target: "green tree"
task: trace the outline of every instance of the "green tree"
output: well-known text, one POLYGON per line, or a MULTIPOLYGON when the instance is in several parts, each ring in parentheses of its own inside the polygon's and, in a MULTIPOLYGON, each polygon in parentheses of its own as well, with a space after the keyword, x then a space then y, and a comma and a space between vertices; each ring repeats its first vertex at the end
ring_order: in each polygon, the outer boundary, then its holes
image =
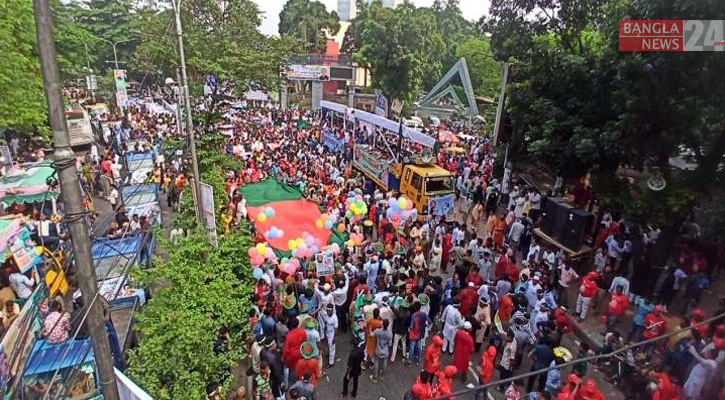
POLYGON ((405 3, 393 10, 385 8, 378 1, 368 6, 365 19, 359 21, 361 32, 359 53, 369 63, 374 87, 380 89, 389 99, 399 99, 408 103, 414 102, 420 94, 423 87, 423 80, 427 65, 431 60, 431 55, 442 49, 443 42, 435 27, 435 19, 429 11, 418 9, 409 3, 405 3))
POLYGON ((5 0, 0 7, 0 66, 0 129, 10 127, 27 133, 38 127, 47 139, 47 110, 44 96, 43 85, 36 45, 36 37, 32 3, 24 0, 5 0))
POLYGON ((491 97, 495 97, 500 90, 502 65, 494 59, 490 44, 490 39, 483 37, 470 37, 457 47, 456 58, 465 58, 467 63, 473 88, 477 95, 482 95, 491 97))
POLYGON ((302 43, 303 47, 307 53, 324 53, 326 48, 327 39, 327 35, 335 35, 340 28, 338 15, 335 11, 327 12, 325 5, 318 1, 302 0, 288 0, 280 13, 279 33, 283 36, 287 35, 297 37, 302 43))
POLYGON ((250 237, 242 234, 220 236, 218 248, 210 248, 203 233, 195 233, 183 239, 179 245, 171 247, 168 260, 161 263, 142 278, 146 283, 158 288, 142 313, 137 314, 135 328, 141 338, 139 346, 130 351, 128 375, 156 399, 204 399, 206 384, 222 381, 225 369, 234 367, 239 360, 246 357, 246 341, 249 337, 251 328, 246 320, 251 309, 251 297, 253 285, 249 260, 244 250, 253 244, 250 237), (228 328, 231 336, 231 351, 227 353, 214 352, 214 344, 217 334, 222 327, 228 328))

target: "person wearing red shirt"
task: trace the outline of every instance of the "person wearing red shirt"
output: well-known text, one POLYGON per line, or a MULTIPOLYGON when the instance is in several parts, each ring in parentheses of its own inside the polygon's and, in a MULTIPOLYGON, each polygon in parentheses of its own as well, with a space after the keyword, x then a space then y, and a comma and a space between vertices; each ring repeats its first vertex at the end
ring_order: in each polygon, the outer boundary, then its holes
POLYGON ((614 293, 612 294, 611 299, 608 305, 607 321, 606 325, 607 327, 607 331, 611 331, 617 324, 625 313, 629 305, 629 301, 626 295, 623 294, 623 289, 621 286, 617 286, 614 293))
POLYGON ((497 353, 496 346, 490 345, 486 351, 482 353, 481 362, 479 366, 479 375, 481 384, 486 384, 490 382, 493 374, 494 369, 494 365, 497 353))
POLYGON ((474 340, 471 334, 472 326, 470 322, 466 321, 463 325, 463 329, 458 330, 454 338, 454 343, 453 364, 457 369, 463 383, 465 383, 467 375, 469 363, 474 350, 474 340))
POLYGON ((111 163, 112 165, 110 158, 107 157, 101 162, 100 167, 101 165, 101 170, 103 173, 112 177, 111 170, 111 163))
POLYGON ((471 270, 472 271, 466 275, 465 282, 466 284, 473 283, 476 290, 482 286, 484 282, 483 277, 480 275, 478 266, 474 266, 471 270))
POLYGON ((434 374, 440 369, 441 365, 440 357, 443 343, 443 340, 440 336, 436 335, 432 337, 432 341, 430 345, 426 348, 424 358, 424 371, 430 374, 434 374))
POLYGON ((513 311, 513 301, 510 295, 506 294, 501 297, 499 301, 499 308, 497 312, 499 319, 504 326, 507 327, 511 316, 513 311))
POLYGON ((601 392, 598 389, 595 382, 591 379, 587 379, 580 387, 576 399, 579 400, 605 400, 605 398, 601 392))
POLYGON ((664 306, 658 305, 654 307, 654 311, 650 313, 645 316, 645 329, 643 333, 643 338, 646 340, 652 339, 652 338, 663 335, 666 331, 667 323, 662 314, 664 310, 664 306))
POLYGON ((597 282, 598 276, 597 272, 593 271, 585 276, 582 280, 576 306, 576 314, 579 315, 580 320, 584 320, 592 298, 598 291, 598 286, 597 282))
POLYGON ((706 312, 701 309, 697 309, 693 311, 691 319, 690 324, 693 328, 692 330, 696 335, 696 339, 704 339, 707 335, 709 328, 709 324, 699 324, 708 317, 707 316, 706 312))
POLYGON ((664 372, 661 372, 656 374, 655 382, 657 385, 656 389, 652 396, 652 400, 678 400, 682 399, 682 395, 681 390, 676 384, 674 384, 668 374, 664 372))
MULTIPOLYGON (((434 393, 434 397, 441 397, 449 395, 452 393, 453 380, 459 370, 454 365, 447 365, 444 370, 436 373, 437 380, 437 384, 434 393)), ((453 400, 453 397, 449 397, 449 399, 453 400)))
POLYGON ((292 371, 294 371, 298 361, 299 361, 301 356, 300 351, 300 346, 306 341, 307 335, 306 330, 303 328, 298 326, 299 322, 297 318, 292 318, 289 322, 290 331, 288 333, 282 351, 282 360, 287 368, 292 371))
POLYGON ((294 368, 294 372, 298 379, 310 374, 310 383, 312 386, 316 386, 318 378, 320 375, 319 351, 314 343, 310 342, 304 342, 299 348, 298 352, 302 358, 298 360, 294 368))
POLYGON ((461 302, 460 311, 464 318, 470 317, 476 309, 478 299, 478 295, 475 289, 473 282, 469 282, 467 286, 460 293, 461 302))

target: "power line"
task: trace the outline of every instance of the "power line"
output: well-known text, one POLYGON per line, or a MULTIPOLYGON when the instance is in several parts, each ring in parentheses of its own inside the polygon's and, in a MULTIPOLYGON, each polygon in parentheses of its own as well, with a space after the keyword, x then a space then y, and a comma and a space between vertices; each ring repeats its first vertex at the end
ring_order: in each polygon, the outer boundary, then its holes
POLYGON ((544 374, 553 369, 562 369, 580 363, 609 358, 628 351, 632 349, 662 340, 710 323, 725 318, 725 313, 722 313, 685 328, 671 332, 626 346, 608 353, 585 357, 560 364, 553 367, 548 367, 519 375, 485 384, 469 389, 462 390, 448 395, 436 397, 429 400, 447 400, 454 396, 459 396, 497 386, 533 376, 544 374))

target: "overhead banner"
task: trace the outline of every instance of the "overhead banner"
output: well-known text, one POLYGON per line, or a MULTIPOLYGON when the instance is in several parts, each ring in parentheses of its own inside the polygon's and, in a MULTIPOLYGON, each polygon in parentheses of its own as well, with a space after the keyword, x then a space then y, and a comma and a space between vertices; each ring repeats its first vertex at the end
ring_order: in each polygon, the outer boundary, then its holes
POLYGON ((9 248, 21 273, 25 273, 42 263, 42 258, 40 254, 38 254, 36 245, 31 236, 27 228, 22 228, 17 234, 10 238, 9 243, 9 248))
POLYGON ((344 138, 340 139, 336 133, 331 131, 326 131, 323 135, 323 144, 326 149, 332 152, 337 152, 341 150, 344 146, 344 138))
POLYGON ((286 67, 285 73, 288 80, 320 81, 330 81, 330 66, 310 65, 300 65, 294 64, 286 67))

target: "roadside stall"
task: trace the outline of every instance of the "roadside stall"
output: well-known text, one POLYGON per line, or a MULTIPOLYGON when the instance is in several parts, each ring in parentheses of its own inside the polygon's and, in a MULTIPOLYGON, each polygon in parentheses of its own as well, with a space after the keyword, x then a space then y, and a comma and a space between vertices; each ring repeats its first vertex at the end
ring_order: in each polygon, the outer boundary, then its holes
POLYGON ((152 255, 155 245, 153 241, 145 241, 145 235, 133 235, 119 239, 98 238, 94 239, 92 251, 99 291, 106 300, 111 301, 119 297, 129 297, 135 295, 140 296, 143 305, 145 298, 142 290, 135 290, 126 287, 128 273, 133 266, 142 262, 143 253, 147 251, 152 255))
POLYGON ((146 181, 148 174, 152 172, 154 164, 154 156, 152 152, 132 153, 134 152, 125 154, 126 169, 128 173, 128 181, 132 184, 138 184, 146 181))
POLYGON ((49 398, 61 398, 77 400, 85 400, 94 398, 100 394, 100 388, 99 381, 95 365, 92 344, 90 339, 83 339, 79 340, 71 340, 58 344, 49 344, 42 340, 38 340, 34 345, 27 366, 23 375, 22 391, 18 397, 24 400, 43 400, 47 391, 49 398))
POLYGON ((48 215, 57 212, 57 200, 60 193, 58 185, 54 182, 50 182, 55 170, 47 161, 38 163, 29 163, 17 165, 0 178, 0 200, 5 210, 20 213, 33 207, 41 209, 48 215))
POLYGON ((148 184, 128 185, 123 187, 122 192, 122 202, 126 211, 126 215, 131 216, 138 213, 139 217, 146 216, 150 221, 154 221, 159 225, 161 222, 161 211, 159 201, 159 195, 157 185, 153 184, 148 184))

